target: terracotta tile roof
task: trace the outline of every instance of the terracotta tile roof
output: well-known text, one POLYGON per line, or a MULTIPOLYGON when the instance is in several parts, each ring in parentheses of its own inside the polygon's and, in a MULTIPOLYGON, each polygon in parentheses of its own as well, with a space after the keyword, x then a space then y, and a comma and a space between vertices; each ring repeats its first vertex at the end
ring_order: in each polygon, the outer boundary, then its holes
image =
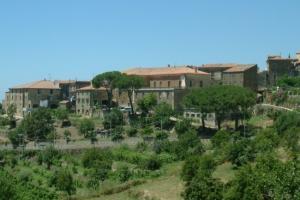
POLYGON ((91 85, 89 86, 83 87, 79 89, 76 90, 79 91, 86 91, 101 90, 107 90, 103 87, 97 88, 95 88, 91 85))
POLYGON ((90 81, 84 81, 70 80, 55 80, 54 83, 57 84, 66 84, 81 83, 90 83, 90 81))
POLYGON ((204 68, 202 69, 211 69, 215 68, 216 70, 220 69, 218 70, 224 69, 221 71, 226 72, 242 72, 247 70, 252 67, 256 66, 256 64, 239 64, 233 63, 230 63, 226 64, 205 64, 199 67, 198 69, 204 68))
POLYGON ((60 84, 65 84, 74 83, 77 81, 73 80, 56 80, 53 82, 60 84))
POLYGON ((196 70, 189 67, 172 67, 148 68, 143 68, 139 67, 141 68, 134 68, 124 71, 123 73, 130 75, 150 76, 153 76, 158 75, 156 76, 163 75, 183 75, 187 74, 204 75, 208 75, 208 73, 200 71, 194 71, 196 70))
POLYGON ((295 61, 298 59, 292 58, 285 58, 279 55, 274 55, 276 56, 270 55, 272 56, 268 56, 268 61, 271 60, 286 60, 295 61))
POLYGON ((228 63, 224 64, 219 63, 215 64, 204 64, 198 68, 201 69, 201 67, 206 68, 229 68, 238 66, 240 64, 232 63, 228 63))
POLYGON ((248 64, 250 65, 241 65, 232 67, 224 71, 225 72, 242 72, 247 70, 257 65, 252 64, 248 64))
POLYGON ((21 85, 16 86, 11 89, 60 89, 59 86, 52 81, 46 80, 40 80, 42 81, 38 81, 34 82, 21 85))

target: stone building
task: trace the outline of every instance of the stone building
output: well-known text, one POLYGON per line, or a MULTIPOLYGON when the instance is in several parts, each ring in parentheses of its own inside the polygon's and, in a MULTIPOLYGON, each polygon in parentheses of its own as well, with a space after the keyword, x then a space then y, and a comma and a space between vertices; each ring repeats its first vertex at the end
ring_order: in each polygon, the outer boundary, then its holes
POLYGON ((41 80, 43 81, 38 81, 22 85, 17 86, 10 88, 8 92, 6 92, 5 97, 3 104, 5 111, 13 103, 16 107, 17 112, 16 115, 19 116, 23 116, 32 111, 32 109, 39 107, 57 107, 59 102, 61 98, 60 88, 54 82, 46 80, 41 80))
POLYGON ((257 80, 257 76, 258 68, 256 64, 207 64, 199 67, 197 68, 201 71, 203 71, 209 73, 210 75, 211 80, 216 84, 225 85, 233 85, 250 88, 251 89, 255 91, 257 90, 258 85, 257 80))
POLYGON ((102 112, 101 111, 101 106, 106 105, 108 100, 107 95, 105 88, 97 88, 99 89, 94 88, 90 85, 91 86, 84 87, 77 90, 76 91, 76 113, 81 115, 90 116, 100 116, 102 112))
POLYGON ((269 76, 269 80, 270 86, 274 86, 279 79, 284 76, 298 76, 299 74, 298 64, 300 60, 299 55, 299 53, 296 54, 297 57, 295 58, 291 58, 290 56, 287 58, 285 58, 281 56, 268 56, 267 62, 268 66, 269 76))
POLYGON ((53 82, 56 84, 58 84, 59 88, 61 88, 62 99, 65 100, 70 100, 76 96, 76 91, 81 88, 90 86, 91 84, 91 82, 90 81, 86 81, 68 80, 57 80, 53 82))
POLYGON ((170 67, 154 68, 136 68, 130 69, 124 72, 129 75, 136 75, 140 76, 144 78, 146 87, 157 88, 170 88, 185 89, 199 87, 205 87, 211 84, 211 80, 207 73, 188 67, 189 66, 174 67, 168 66, 170 67))
MULTIPOLYGON (((179 109, 181 106, 181 101, 184 96, 188 91, 188 89, 195 88, 199 88, 206 87, 212 84, 209 74, 186 66, 176 67, 169 67, 155 68, 136 68, 130 69, 124 72, 129 75, 135 75, 143 77, 145 81, 145 87, 139 89, 135 91, 133 101, 134 104, 145 95, 151 93, 156 94, 158 102, 166 102, 170 104, 174 109, 179 109)), ((129 107, 128 96, 122 92, 118 92, 115 98, 119 105, 123 107, 129 107)))

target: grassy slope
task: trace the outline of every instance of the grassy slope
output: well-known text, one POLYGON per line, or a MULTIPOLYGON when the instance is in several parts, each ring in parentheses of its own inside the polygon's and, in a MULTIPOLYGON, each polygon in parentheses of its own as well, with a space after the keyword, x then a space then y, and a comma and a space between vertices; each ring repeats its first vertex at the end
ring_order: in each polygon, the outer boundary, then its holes
POLYGON ((155 179, 149 180, 145 183, 131 188, 123 192, 116 194, 103 196, 98 198, 90 199, 91 200, 120 200, 118 199, 127 200, 133 200, 140 199, 144 196, 145 197, 156 199, 173 200, 177 200, 181 199, 180 195, 183 190, 183 183, 180 179, 180 175, 182 164, 181 162, 177 162, 165 166, 163 170, 165 171, 165 175, 155 179), (138 197, 135 198, 133 194, 137 194, 138 197))

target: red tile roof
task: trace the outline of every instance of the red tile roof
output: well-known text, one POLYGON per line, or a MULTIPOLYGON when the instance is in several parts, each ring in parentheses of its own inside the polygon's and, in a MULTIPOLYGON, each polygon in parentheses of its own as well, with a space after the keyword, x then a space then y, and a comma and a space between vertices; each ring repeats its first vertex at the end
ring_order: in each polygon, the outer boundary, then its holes
POLYGON ((42 81, 38 81, 34 82, 21 85, 16 86, 11 89, 60 89, 59 86, 52 81, 46 80, 40 80, 42 81))
POLYGON ((230 63, 226 64, 205 64, 198 68, 201 70, 201 68, 210 68, 210 69, 214 68, 218 69, 223 68, 224 72, 242 72, 247 70, 251 68, 252 67, 256 66, 256 64, 241 64, 230 63))
POLYGON ((77 89, 77 91, 86 91, 101 90, 107 90, 103 87, 98 88, 94 88, 91 84, 90 86, 79 88, 81 89, 77 89))
POLYGON ((139 67, 141 68, 134 68, 124 71, 123 73, 130 75, 148 76, 171 75, 183 75, 187 74, 202 75, 208 75, 208 73, 200 71, 196 71, 196 70, 189 67, 166 67, 154 68, 156 67, 150 68, 143 68, 139 67))

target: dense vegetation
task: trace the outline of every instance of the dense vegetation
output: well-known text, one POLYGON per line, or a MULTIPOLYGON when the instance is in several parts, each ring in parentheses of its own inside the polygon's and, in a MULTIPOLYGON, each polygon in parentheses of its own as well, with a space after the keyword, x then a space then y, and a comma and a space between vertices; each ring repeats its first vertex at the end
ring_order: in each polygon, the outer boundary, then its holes
MULTIPOLYGON (((300 117, 299 112, 258 112, 254 116, 253 107, 256 101, 254 93, 249 90, 233 86, 216 86, 206 89, 194 90, 185 97, 184 106, 201 112, 203 117, 210 113, 216 113, 218 130, 209 129, 203 122, 201 128, 194 125, 193 120, 181 118, 167 103, 158 102, 154 94, 149 94, 139 101, 137 109, 141 114, 136 116, 136 111, 131 109, 131 115, 127 117, 111 103, 108 111, 102 119, 78 117, 62 109, 51 110, 40 107, 15 125, 15 108, 11 106, 9 116, 0 122, 8 127, 8 136, 14 149, 4 147, 0 152, 0 199, 100 199, 119 194, 126 195, 115 199, 166 199, 154 193, 149 194, 150 188, 156 185, 163 188, 166 181, 169 188, 163 192, 174 199, 172 188, 180 184, 176 198, 189 200, 248 199, 300 199, 300 168, 299 161, 300 117), (62 137, 67 145, 74 140, 74 135, 83 141, 91 141, 87 148, 62 150, 54 144, 58 137, 62 137), (25 148, 30 143, 38 143, 46 142, 46 147, 36 147, 33 151, 25 148), (112 145, 106 148, 96 148, 98 140, 109 141, 112 145), (121 144, 123 140, 133 141, 138 140, 137 144, 129 145, 121 144), (178 121, 172 121, 169 117, 176 117, 178 121), (143 186, 147 189, 135 189, 143 186), (72 128, 78 131, 77 136, 72 128)), ((95 86, 106 88, 109 94, 113 88, 120 87, 128 92, 129 99, 133 89, 141 87, 140 80, 129 82, 125 76, 116 72, 98 75, 93 81, 95 86)))

